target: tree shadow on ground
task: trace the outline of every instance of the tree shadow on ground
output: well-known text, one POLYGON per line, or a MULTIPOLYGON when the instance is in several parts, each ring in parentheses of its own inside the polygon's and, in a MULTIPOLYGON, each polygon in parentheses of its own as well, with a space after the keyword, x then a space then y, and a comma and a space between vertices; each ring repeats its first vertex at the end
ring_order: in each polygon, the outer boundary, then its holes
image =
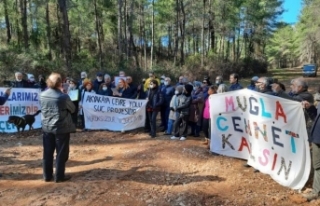
MULTIPOLYGON (((111 169, 96 169, 71 173, 72 178, 69 182, 100 181, 131 181, 148 184, 159 185, 184 185, 197 182, 219 182, 224 181, 227 179, 218 176, 212 175, 197 175, 194 173, 177 173, 161 171, 157 170, 152 166, 141 166, 139 167, 134 167, 127 170, 122 170, 110 168, 111 169)), ((15 173, 7 173, 6 174, 4 170, 2 180, 37 180, 42 179, 42 174, 22 173, 17 172, 15 173)))

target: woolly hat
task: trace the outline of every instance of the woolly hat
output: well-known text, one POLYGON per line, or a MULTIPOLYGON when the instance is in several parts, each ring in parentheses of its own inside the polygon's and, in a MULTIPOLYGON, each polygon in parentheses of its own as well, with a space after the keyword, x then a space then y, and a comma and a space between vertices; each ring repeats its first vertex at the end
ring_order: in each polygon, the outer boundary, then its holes
POLYGON ((187 83, 184 87, 188 94, 192 94, 191 93, 193 89, 193 86, 188 84, 187 83))

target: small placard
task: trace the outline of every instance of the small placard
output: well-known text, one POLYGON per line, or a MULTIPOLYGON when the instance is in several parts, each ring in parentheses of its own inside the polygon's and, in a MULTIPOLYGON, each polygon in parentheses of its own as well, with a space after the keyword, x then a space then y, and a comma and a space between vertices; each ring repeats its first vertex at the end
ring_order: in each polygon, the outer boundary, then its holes
POLYGON ((73 101, 78 101, 79 99, 79 90, 70 90, 68 94, 72 102, 73 101))

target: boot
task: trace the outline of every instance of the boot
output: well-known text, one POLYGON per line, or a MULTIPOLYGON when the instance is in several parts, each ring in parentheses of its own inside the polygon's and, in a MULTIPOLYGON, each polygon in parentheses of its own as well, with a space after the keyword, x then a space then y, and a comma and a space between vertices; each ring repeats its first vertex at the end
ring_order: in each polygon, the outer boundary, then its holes
POLYGON ((208 138, 205 138, 205 142, 204 140, 203 144, 206 145, 208 144, 208 138))

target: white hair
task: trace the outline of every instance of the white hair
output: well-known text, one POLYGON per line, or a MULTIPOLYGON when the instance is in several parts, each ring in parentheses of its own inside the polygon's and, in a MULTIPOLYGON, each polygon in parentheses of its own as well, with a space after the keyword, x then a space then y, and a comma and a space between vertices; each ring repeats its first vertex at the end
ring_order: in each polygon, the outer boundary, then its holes
POLYGON ((111 79, 111 76, 109 74, 105 74, 104 76, 105 80, 107 78, 111 79))
POLYGON ((19 75, 23 75, 22 74, 21 72, 15 72, 15 76, 19 75))

